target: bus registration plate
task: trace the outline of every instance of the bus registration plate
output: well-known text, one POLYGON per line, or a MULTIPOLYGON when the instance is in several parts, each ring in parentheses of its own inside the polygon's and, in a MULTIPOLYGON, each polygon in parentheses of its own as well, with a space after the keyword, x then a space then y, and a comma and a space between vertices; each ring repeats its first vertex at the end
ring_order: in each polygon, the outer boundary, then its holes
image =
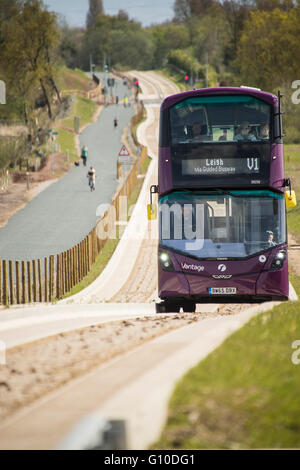
POLYGON ((224 287, 220 288, 208 288, 209 294, 236 294, 236 288, 234 287, 224 287))

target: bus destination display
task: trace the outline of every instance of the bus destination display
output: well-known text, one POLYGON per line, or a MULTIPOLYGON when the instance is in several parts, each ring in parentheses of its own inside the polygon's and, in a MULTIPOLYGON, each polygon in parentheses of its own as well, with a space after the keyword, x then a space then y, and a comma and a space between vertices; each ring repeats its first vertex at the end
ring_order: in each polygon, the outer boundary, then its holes
POLYGON ((260 157, 234 158, 209 158, 182 160, 182 175, 186 176, 207 175, 227 175, 260 174, 260 157))

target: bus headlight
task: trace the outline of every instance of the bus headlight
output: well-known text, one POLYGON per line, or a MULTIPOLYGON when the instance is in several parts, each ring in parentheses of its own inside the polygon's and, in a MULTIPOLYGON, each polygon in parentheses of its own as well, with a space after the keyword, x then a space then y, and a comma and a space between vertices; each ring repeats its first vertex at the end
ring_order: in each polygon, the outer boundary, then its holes
POLYGON ((284 261, 286 258, 286 251, 284 250, 280 250, 282 251, 277 252, 274 257, 271 266, 271 270, 277 270, 282 268, 284 261))
POLYGON ((159 257, 159 262, 162 269, 169 271, 173 271, 174 269, 174 267, 169 254, 166 252, 159 252, 158 259, 159 257))

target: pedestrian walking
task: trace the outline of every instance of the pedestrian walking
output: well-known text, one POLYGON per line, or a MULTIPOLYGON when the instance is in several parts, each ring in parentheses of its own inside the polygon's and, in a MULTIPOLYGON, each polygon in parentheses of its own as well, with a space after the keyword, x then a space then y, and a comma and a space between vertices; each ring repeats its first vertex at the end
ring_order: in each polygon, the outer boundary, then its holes
POLYGON ((123 99, 123 104, 126 109, 128 102, 128 98, 126 95, 123 99))
POLYGON ((116 129, 118 125, 118 121, 116 117, 114 120, 114 128, 116 129))
POLYGON ((117 106, 119 102, 119 97, 117 95, 116 97, 116 102, 117 106))
POLYGON ((88 183, 91 191, 95 190, 95 186, 96 172, 93 166, 91 166, 87 174, 88 179, 88 183))
POLYGON ((86 163, 88 155, 88 148, 85 144, 82 148, 81 153, 81 157, 83 161, 83 165, 86 166, 86 163))

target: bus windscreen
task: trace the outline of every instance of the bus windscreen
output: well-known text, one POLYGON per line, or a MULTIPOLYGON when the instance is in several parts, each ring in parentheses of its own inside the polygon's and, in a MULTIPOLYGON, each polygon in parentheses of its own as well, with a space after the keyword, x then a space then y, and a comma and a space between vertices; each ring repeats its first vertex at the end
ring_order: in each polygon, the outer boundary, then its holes
POLYGON ((262 101, 250 96, 238 95, 240 96, 204 96, 192 97, 178 103, 170 109, 170 114, 171 134, 172 144, 200 142, 212 143, 221 142, 268 142, 270 139, 270 105, 262 101))

